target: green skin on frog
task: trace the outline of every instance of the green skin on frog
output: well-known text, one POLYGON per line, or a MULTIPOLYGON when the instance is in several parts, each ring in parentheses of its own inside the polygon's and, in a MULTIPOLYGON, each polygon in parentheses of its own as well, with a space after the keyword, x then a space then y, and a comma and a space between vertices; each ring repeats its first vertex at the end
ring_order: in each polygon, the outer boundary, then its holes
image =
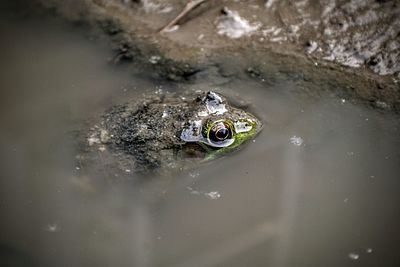
POLYGON ((165 168, 184 169, 191 164, 195 164, 222 156, 233 150, 238 149, 246 141, 254 137, 261 131, 262 123, 256 117, 243 109, 231 106, 221 94, 210 91, 197 93, 187 93, 178 95, 170 93, 156 94, 145 97, 140 101, 134 101, 121 105, 114 106, 103 115, 101 122, 91 129, 88 139, 89 145, 104 154, 112 154, 122 168, 129 168, 139 172, 165 168))
POLYGON ((232 150, 238 147, 244 142, 254 136, 261 128, 261 122, 254 116, 242 110, 229 106, 224 98, 220 95, 211 91, 206 93, 204 97, 198 100, 199 104, 197 116, 192 116, 197 119, 188 121, 184 126, 180 136, 183 141, 190 142, 195 142, 202 146, 207 151, 205 160, 211 160, 232 150))

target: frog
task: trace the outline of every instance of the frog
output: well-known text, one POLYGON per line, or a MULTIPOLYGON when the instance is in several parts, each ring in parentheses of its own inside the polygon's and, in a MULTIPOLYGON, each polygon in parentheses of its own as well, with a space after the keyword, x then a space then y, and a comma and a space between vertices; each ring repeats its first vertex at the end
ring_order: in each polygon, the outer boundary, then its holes
POLYGON ((95 150, 103 162, 110 162, 129 173, 152 173, 162 170, 183 170, 224 156, 231 152, 239 149, 249 140, 255 137, 263 127, 261 120, 247 110, 230 104, 222 94, 212 90, 186 93, 156 93, 145 96, 138 100, 134 100, 115 105, 105 111, 98 123, 90 129, 87 139, 90 149, 95 150))

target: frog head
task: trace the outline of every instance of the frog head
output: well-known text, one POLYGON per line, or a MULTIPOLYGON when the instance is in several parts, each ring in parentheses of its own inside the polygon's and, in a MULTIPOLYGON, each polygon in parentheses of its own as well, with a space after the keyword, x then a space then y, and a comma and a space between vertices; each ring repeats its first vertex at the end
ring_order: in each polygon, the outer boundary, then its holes
POLYGON ((191 119, 184 124, 180 137, 181 140, 187 142, 195 142, 202 146, 207 152, 206 159, 211 159, 237 148, 246 141, 252 138, 259 133, 262 127, 262 123, 253 115, 241 109, 229 105, 224 97, 210 90, 204 95, 199 96, 195 101, 195 106, 191 115, 191 119))

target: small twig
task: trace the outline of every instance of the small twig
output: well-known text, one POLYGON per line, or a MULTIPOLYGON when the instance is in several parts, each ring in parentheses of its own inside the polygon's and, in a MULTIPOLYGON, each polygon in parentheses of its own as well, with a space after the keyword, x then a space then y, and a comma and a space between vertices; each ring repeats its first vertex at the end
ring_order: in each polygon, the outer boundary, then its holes
POLYGON ((190 0, 186 5, 182 11, 182 12, 177 15, 176 17, 160 30, 160 33, 166 32, 179 22, 179 20, 180 20, 192 10, 204 2, 209 1, 207 0, 190 0))

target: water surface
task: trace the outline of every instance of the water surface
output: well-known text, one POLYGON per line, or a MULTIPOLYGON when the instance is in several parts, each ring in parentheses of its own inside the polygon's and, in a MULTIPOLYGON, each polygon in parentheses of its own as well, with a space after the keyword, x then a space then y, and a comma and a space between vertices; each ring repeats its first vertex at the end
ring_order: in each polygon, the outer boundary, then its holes
POLYGON ((211 76, 202 76, 193 84, 170 84, 146 78, 151 75, 133 75, 131 70, 110 63, 114 56, 106 42, 92 35, 88 29, 69 25, 53 18, 13 18, 8 15, 2 18, 0 28, 6 38, 0 44, 0 158, 0 260, 18 266, 354 266, 396 266, 400 264, 399 245, 400 183, 399 177, 400 159, 399 117, 361 106, 327 93, 312 98, 295 80, 272 84, 248 79, 215 79, 211 76), (137 176, 132 173, 123 178, 107 177, 108 173, 82 181, 81 170, 75 157, 79 152, 75 132, 80 130, 86 121, 116 103, 139 98, 142 93, 161 89, 172 91, 213 88, 229 96, 247 100, 265 123, 264 130, 243 149, 226 157, 168 179, 153 176, 148 181, 136 182, 137 176))

